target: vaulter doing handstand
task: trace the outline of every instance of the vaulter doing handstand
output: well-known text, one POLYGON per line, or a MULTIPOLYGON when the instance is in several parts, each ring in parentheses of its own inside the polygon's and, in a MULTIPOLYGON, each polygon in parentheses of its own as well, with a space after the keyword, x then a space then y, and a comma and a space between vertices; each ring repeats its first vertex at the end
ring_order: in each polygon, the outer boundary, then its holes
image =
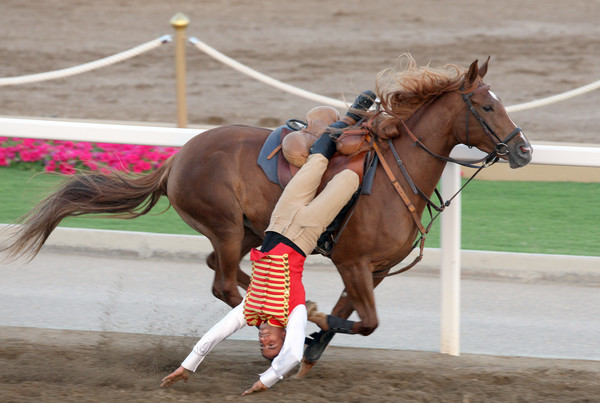
POLYGON ((218 343, 245 326, 257 326, 259 330, 259 344, 262 355, 271 361, 271 365, 243 395, 265 390, 273 385, 297 365, 302 360, 307 320, 313 321, 325 331, 332 327, 345 328, 350 333, 354 322, 316 313, 316 305, 310 303, 307 311, 302 275, 306 258, 314 249, 320 236, 358 189, 360 179, 356 173, 348 169, 336 174, 319 195, 315 197, 318 188, 329 161, 335 152, 335 143, 331 135, 333 131, 356 121, 360 118, 353 110, 366 109, 374 102, 371 98, 359 96, 344 119, 331 125, 311 147, 309 158, 285 188, 272 213, 261 249, 251 251, 252 272, 250 284, 243 302, 232 310, 203 336, 179 368, 162 380, 161 387, 167 387, 182 379, 187 382, 190 371, 195 371, 206 356, 218 343))

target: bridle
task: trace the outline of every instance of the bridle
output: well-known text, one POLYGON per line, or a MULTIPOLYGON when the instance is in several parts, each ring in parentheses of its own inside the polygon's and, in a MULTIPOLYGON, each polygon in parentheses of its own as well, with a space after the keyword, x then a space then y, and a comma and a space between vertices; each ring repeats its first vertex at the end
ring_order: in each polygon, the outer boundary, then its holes
POLYGON ((467 107, 466 118, 466 140, 465 144, 470 148, 474 147, 469 142, 469 116, 472 114, 476 119, 485 133, 495 145, 495 155, 502 156, 509 154, 509 150, 507 144, 509 142, 516 136, 522 132, 521 127, 516 127, 505 139, 501 140, 500 138, 477 111, 471 101, 471 97, 477 93, 490 89, 490 84, 485 84, 478 87, 470 93, 463 93, 462 97, 467 107))
MULTIPOLYGON (((500 138, 477 111, 470 100, 474 94, 490 89, 489 84, 484 84, 468 93, 463 93, 462 98, 466 105, 467 112, 466 121, 466 144, 469 148, 473 148, 469 143, 469 115, 473 115, 479 123, 482 129, 495 146, 494 150, 481 159, 468 161, 460 161, 453 158, 439 155, 428 149, 410 130, 403 120, 391 111, 379 111, 379 102, 377 106, 378 110, 370 119, 362 124, 363 128, 367 130, 374 149, 386 173, 411 214, 420 232, 420 236, 413 245, 412 250, 419 245, 420 251, 418 256, 408 265, 394 272, 374 277, 385 277, 399 274, 411 268, 422 260, 425 240, 435 220, 450 203, 483 168, 493 165, 502 156, 509 154, 507 143, 523 131, 518 126, 507 136, 502 141, 500 138), (393 155, 397 164, 414 193, 419 195, 426 203, 431 219, 426 227, 422 224, 415 207, 406 194, 384 158, 380 145, 381 140, 377 134, 373 126, 375 119, 383 112, 397 118, 402 123, 404 130, 414 143, 433 157, 442 161, 449 162, 476 169, 476 171, 453 196, 444 201, 436 187, 435 192, 440 204, 436 205, 413 181, 401 160, 395 148, 391 139, 387 139, 387 144, 393 155), (432 210, 438 211, 434 216, 432 210)), ((371 272, 374 275, 380 274, 390 269, 382 269, 371 272)))
MULTIPOLYGON (((496 148, 481 159, 464 161, 439 155, 428 149, 411 131, 403 120, 391 111, 384 111, 385 113, 395 117, 399 120, 408 136, 422 149, 435 158, 443 161, 457 164, 471 168, 477 169, 489 166, 496 162, 499 156, 504 156, 509 154, 508 144, 515 136, 519 135, 522 131, 521 127, 517 127, 507 136, 502 140, 487 123, 483 117, 476 110, 471 101, 471 97, 477 93, 490 89, 490 84, 484 84, 469 93, 463 93, 462 98, 466 105, 466 123, 465 136, 466 138, 465 145, 470 148, 474 147, 470 144, 469 137, 469 116, 472 114, 478 122, 484 132, 490 139, 496 148), (480 166, 476 164, 484 163, 480 166)), ((391 145, 391 140, 387 142, 391 145)), ((371 133, 375 134, 371 129, 371 133)))

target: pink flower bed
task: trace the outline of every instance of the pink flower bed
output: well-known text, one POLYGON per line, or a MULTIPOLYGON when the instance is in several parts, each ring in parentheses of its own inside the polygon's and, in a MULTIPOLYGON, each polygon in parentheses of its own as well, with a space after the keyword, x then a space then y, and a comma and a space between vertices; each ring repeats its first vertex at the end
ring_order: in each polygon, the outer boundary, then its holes
POLYGON ((73 174, 79 169, 98 171, 105 171, 107 167, 121 171, 140 173, 150 171, 156 168, 180 149, 175 147, 167 147, 80 142, 14 138, 0 137, 0 166, 14 166, 38 170, 44 170, 48 172, 59 172, 65 174, 73 174))

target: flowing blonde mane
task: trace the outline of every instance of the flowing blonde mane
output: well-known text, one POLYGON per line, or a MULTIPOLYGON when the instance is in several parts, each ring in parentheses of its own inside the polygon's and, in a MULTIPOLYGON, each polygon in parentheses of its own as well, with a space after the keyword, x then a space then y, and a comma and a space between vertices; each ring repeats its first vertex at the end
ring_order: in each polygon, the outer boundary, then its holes
POLYGON ((399 118, 404 120, 411 116, 417 109, 430 100, 444 93, 460 89, 466 71, 455 65, 447 65, 442 68, 434 68, 427 66, 418 67, 411 55, 403 54, 399 59, 399 66, 381 71, 377 76, 376 87, 376 92, 381 102, 381 109, 388 112, 378 124, 380 136, 386 138, 396 137, 398 133, 395 127, 399 118))

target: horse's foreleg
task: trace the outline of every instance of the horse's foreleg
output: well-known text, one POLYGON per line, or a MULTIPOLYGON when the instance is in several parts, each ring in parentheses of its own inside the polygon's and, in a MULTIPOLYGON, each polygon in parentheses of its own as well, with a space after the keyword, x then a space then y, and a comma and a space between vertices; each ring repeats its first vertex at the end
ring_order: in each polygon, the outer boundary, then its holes
MULTIPOLYGON (((347 329, 353 334, 369 335, 378 327, 378 321, 375 304, 374 291, 374 286, 380 282, 380 280, 374 283, 370 268, 367 264, 360 264, 352 267, 345 267, 339 270, 346 287, 336 305, 332 311, 332 315, 343 319, 347 319, 353 311, 357 311, 361 320, 351 324, 351 329, 347 329)), ((313 341, 305 348, 304 357, 297 375, 300 378, 306 375, 318 360, 330 342, 336 332, 333 330, 322 330, 316 334, 313 341)))
MULTIPOLYGON (((303 379, 317 362, 331 341, 335 334, 335 332, 328 330, 322 330, 312 335, 313 339, 305 349, 304 356, 299 369, 296 375, 296 378, 303 379)), ((344 290, 333 309, 331 315, 346 319, 350 316, 354 309, 353 305, 345 289, 344 290)))
POLYGON ((353 313, 355 309, 353 304, 348 295, 348 292, 344 289, 340 297, 335 305, 332 310, 331 315, 346 319, 353 313))
POLYGON ((350 332, 353 334, 360 334, 366 336, 372 333, 378 327, 378 321, 375 303, 374 288, 375 286, 370 268, 367 264, 361 264, 351 267, 345 267, 341 273, 345 286, 344 292, 332 312, 332 315, 347 319, 354 310, 358 313, 360 320, 353 324, 350 332))
MULTIPOLYGON (((339 318, 346 319, 353 313, 356 309, 345 288, 344 289, 335 305, 331 311, 331 315, 339 318)), ((382 281, 383 277, 374 278, 373 288, 377 287, 378 284, 382 281)), ((352 333, 362 333, 358 330, 360 325, 355 325, 352 329, 352 333)))
MULTIPOLYGON (((331 315, 345 319, 347 319, 356 309, 349 295, 348 290, 344 289, 335 305, 332 310, 331 315)), ((373 281, 372 286, 373 289, 377 287, 385 277, 381 276, 374 277, 372 276, 373 281)), ((373 309, 375 308, 374 301, 373 302, 373 309)))

